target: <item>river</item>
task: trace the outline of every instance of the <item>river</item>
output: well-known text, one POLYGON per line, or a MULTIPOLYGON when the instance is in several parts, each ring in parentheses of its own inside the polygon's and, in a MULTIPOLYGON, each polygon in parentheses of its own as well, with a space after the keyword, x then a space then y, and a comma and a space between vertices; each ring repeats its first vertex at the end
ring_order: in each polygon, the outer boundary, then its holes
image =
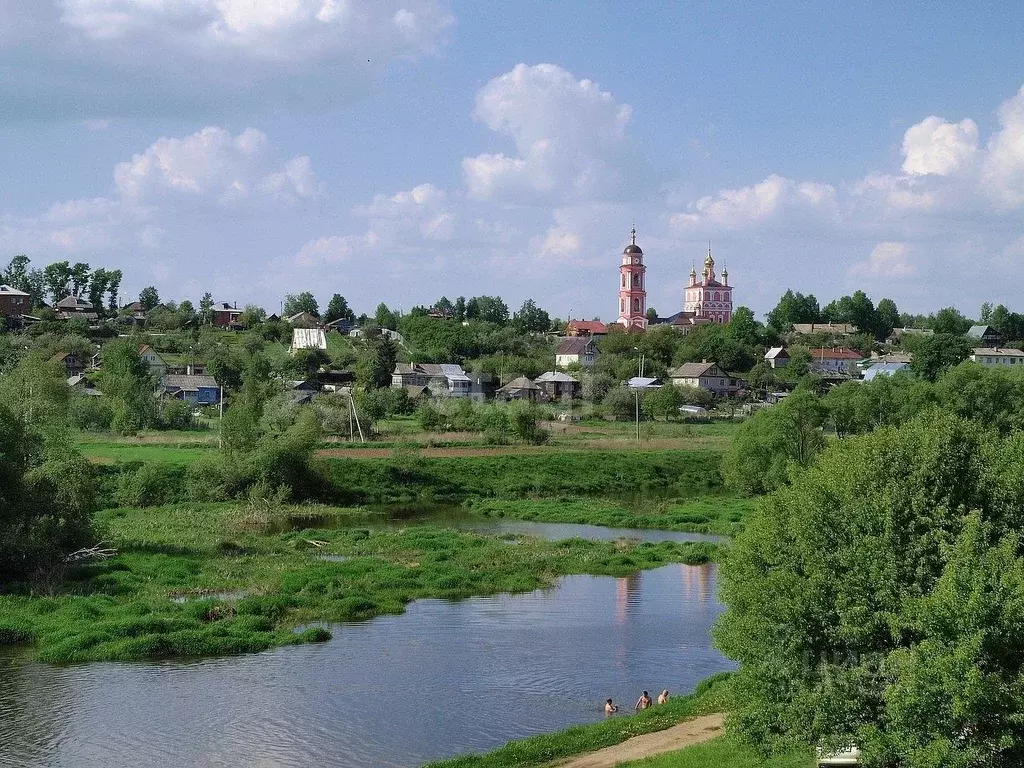
POLYGON ((493 748, 509 740, 600 719, 602 703, 609 695, 628 710, 644 688, 655 696, 663 688, 681 694, 709 675, 732 667, 710 644, 709 631, 721 608, 716 598, 716 567, 673 565, 623 578, 576 576, 562 578, 552 589, 456 601, 422 600, 409 605, 406 614, 331 626, 334 637, 327 643, 284 648, 258 654, 181 662, 84 664, 62 667, 36 663, 9 649, 0 658, 0 766, 177 766, 415 766, 427 760, 493 748))

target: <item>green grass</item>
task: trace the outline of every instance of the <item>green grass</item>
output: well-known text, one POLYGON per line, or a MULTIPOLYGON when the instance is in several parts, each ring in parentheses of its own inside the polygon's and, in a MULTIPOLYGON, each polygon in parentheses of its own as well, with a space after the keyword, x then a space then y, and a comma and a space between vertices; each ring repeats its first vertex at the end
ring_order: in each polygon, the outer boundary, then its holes
POLYGON ((582 451, 509 454, 490 456, 463 456, 452 458, 425 458, 414 455, 400 455, 386 459, 331 458, 325 462, 327 474, 340 503, 363 503, 437 499, 460 500, 470 498, 522 498, 557 495, 601 495, 657 493, 663 496, 691 497, 719 493, 723 486, 720 455, 712 451, 666 450, 613 454, 603 451, 582 451))
POLYGON ((728 703, 728 675, 718 675, 701 683, 692 695, 675 697, 668 704, 655 707, 635 715, 616 716, 597 723, 573 727, 556 733, 544 734, 513 742, 486 754, 463 756, 427 764, 424 768, 531 768, 569 757, 620 743, 631 737, 666 729, 685 719, 722 710, 728 703))
POLYGON ((130 444, 109 442, 105 443, 93 442, 78 445, 80 452, 90 461, 103 463, 136 462, 160 462, 174 464, 189 464, 199 458, 217 450, 216 444, 205 445, 130 444))
POLYGON ((350 526, 365 520, 365 511, 314 506, 272 509, 225 503, 106 510, 97 515, 97 525, 105 541, 119 551, 115 558, 69 571, 63 580, 27 588, 11 588, 0 599, 0 643, 32 641, 39 659, 57 662, 131 659, 249 652, 292 643, 326 639, 329 635, 321 628, 295 633, 295 628, 313 623, 363 619, 386 613, 401 613, 408 602, 426 597, 457 599, 475 595, 529 591, 552 583, 558 576, 572 574, 623 575, 673 562, 707 562, 716 556, 716 547, 706 544, 594 542, 576 539, 558 542, 529 539, 512 548, 500 538, 424 526, 383 532, 350 526), (345 562, 322 561, 323 553, 348 556, 345 562), (179 605, 170 599, 180 595, 195 598, 179 605), (223 593, 245 594, 241 599, 214 596, 223 593))
POLYGON ((490 517, 501 517, 542 522, 584 524, 626 528, 660 529, 731 536, 737 534, 754 506, 754 500, 722 494, 689 499, 660 500, 656 498, 647 500, 639 499, 623 502, 600 499, 566 497, 536 500, 532 499, 506 500, 485 499, 472 501, 469 506, 475 513, 490 517))
POLYGON ((734 736, 726 735, 701 744, 638 761, 623 764, 623 768, 706 768, 713 766, 720 768, 813 768, 817 763, 810 752, 794 752, 779 756, 762 757, 750 746, 734 736))

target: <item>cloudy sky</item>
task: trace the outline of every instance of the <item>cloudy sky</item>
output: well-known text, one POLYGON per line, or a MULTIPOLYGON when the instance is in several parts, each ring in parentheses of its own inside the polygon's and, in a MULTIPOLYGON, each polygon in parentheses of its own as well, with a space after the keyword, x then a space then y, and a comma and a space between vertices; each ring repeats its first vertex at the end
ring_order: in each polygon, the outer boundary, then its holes
POLYGON ((738 301, 763 314, 787 286, 826 300, 859 287, 915 312, 953 304, 972 315, 986 299, 1024 309, 1024 14, 1015 3, 845 3, 685 3, 416 0, 0 0, 0 262, 26 252, 37 266, 62 258, 125 270, 125 298, 154 283, 164 298, 193 299, 209 289, 216 299, 276 308, 284 293, 310 289, 324 301, 336 291, 370 314, 379 301, 407 308, 447 295, 501 294, 514 307, 530 296, 557 315, 615 317, 618 257, 634 220, 647 257, 649 303, 664 314, 681 309, 685 276, 712 239, 718 264, 727 263, 738 301))

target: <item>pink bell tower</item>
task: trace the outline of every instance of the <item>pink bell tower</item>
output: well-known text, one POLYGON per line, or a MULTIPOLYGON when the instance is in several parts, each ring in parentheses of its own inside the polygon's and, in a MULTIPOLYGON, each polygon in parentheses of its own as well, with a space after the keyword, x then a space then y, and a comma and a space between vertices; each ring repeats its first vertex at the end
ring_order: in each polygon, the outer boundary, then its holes
POLYGON ((636 231, 634 226, 631 231, 631 242, 623 251, 620 269, 619 312, 618 323, 626 327, 644 329, 647 325, 646 310, 645 267, 643 263, 643 251, 636 243, 636 231))

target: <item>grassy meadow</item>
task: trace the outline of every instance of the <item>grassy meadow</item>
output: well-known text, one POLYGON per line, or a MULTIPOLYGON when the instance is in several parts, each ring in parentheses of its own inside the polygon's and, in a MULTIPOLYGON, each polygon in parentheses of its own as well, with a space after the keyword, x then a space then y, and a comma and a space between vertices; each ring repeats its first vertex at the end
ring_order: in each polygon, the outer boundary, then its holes
POLYGON ((105 542, 119 553, 108 560, 69 569, 62 580, 0 595, 0 643, 33 643, 39 659, 56 662, 195 656, 256 651, 286 644, 328 639, 330 633, 319 627, 298 629, 315 623, 363 619, 386 613, 400 613, 411 600, 427 597, 457 599, 475 595, 527 591, 551 584, 558 576, 572 574, 623 575, 673 562, 703 563, 715 557, 715 546, 703 544, 568 541, 550 542, 525 537, 517 547, 500 538, 424 526, 395 530, 375 530, 359 525, 367 520, 366 511, 315 506, 274 508, 264 503, 176 505, 143 509, 109 509, 98 514, 97 525, 105 542))

